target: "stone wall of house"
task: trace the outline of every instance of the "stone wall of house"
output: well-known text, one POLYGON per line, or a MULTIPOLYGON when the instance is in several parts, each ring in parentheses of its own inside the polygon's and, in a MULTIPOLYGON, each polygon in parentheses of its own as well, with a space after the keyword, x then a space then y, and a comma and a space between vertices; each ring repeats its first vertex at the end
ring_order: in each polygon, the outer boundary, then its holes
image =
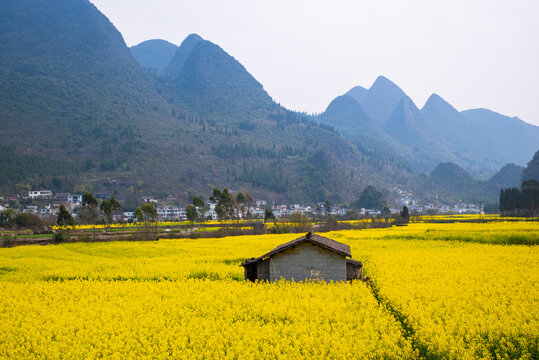
POLYGON ((321 247, 307 242, 286 250, 273 256, 269 259, 269 265, 270 281, 278 280, 281 278, 288 280, 302 281, 307 279, 331 281, 346 281, 346 260, 345 256, 339 254, 321 247))
POLYGON ((262 260, 257 263, 257 279, 261 281, 268 280, 269 282, 270 278, 270 264, 269 259, 265 259, 267 260, 262 260))
POLYGON ((352 264, 348 264, 347 262, 346 267, 346 276, 347 280, 352 280, 361 279, 362 277, 362 267, 359 267, 352 264))

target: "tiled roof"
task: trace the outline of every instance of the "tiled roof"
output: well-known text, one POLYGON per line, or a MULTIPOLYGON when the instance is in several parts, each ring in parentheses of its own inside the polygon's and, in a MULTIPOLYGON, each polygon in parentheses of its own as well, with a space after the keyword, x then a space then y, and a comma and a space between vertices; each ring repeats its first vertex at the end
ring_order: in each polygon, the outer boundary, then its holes
POLYGON ((242 266, 259 261, 290 248, 291 248, 305 242, 309 242, 311 243, 343 255, 347 257, 351 257, 350 247, 347 245, 322 236, 317 235, 309 233, 304 236, 278 246, 274 249, 267 253, 257 258, 252 258, 245 261, 241 264, 242 266))
POLYGON ((349 264, 350 264, 357 267, 361 267, 364 265, 359 261, 351 259, 346 259, 346 263, 349 264))

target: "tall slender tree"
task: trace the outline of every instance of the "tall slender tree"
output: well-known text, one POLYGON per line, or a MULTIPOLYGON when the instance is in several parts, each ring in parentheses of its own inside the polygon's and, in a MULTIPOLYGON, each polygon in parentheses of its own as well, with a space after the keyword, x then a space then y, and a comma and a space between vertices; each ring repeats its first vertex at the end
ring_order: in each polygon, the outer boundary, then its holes
POLYGON ((93 236, 94 242, 96 237, 96 230, 95 226, 98 206, 97 200, 93 194, 87 191, 83 196, 82 206, 86 217, 90 222, 93 226, 93 236))
POLYGON ((100 206, 100 210, 101 210, 106 221, 109 226, 112 222, 112 215, 113 217, 112 210, 112 205, 110 200, 103 200, 100 206))
POLYGON ((206 211, 205 207, 205 203, 204 201, 201 197, 195 196, 193 198, 193 206, 196 208, 197 212, 197 216, 200 217, 204 222, 204 215, 206 211))
POLYGON ((57 221, 57 225, 60 226, 74 226, 74 220, 72 216, 68 211, 64 205, 61 205, 60 207, 58 216, 57 221))
POLYGON ((197 210, 195 206, 191 204, 189 204, 186 208, 186 215, 190 223, 192 224, 196 218, 197 218, 198 214, 197 210))

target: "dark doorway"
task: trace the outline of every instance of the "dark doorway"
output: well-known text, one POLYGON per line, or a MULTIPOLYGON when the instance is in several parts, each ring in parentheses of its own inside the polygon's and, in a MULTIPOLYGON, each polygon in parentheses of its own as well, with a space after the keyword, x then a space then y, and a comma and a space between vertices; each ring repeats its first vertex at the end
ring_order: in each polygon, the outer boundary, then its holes
POLYGON ((245 274, 246 280, 248 280, 254 282, 256 281, 257 277, 257 263, 255 262, 256 263, 252 263, 245 266, 245 274))

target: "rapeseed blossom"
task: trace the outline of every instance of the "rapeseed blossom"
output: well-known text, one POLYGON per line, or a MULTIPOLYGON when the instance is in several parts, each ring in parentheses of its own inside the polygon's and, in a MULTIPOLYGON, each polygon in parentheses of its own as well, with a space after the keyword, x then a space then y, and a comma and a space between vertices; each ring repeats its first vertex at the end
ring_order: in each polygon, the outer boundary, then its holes
POLYGON ((175 239, 145 242, 75 243, 46 246, 32 246, 0 249, 0 358, 20 359, 63 358, 153 359, 266 358, 270 359, 343 358, 436 358, 537 359, 539 293, 537 289, 539 272, 538 223, 524 222, 487 224, 445 224, 413 223, 406 227, 339 231, 323 235, 350 245, 355 258, 363 262, 364 272, 371 279, 366 283, 297 283, 281 282, 274 284, 244 282, 240 261, 263 253, 298 236, 293 234, 243 236, 213 239, 175 239))

